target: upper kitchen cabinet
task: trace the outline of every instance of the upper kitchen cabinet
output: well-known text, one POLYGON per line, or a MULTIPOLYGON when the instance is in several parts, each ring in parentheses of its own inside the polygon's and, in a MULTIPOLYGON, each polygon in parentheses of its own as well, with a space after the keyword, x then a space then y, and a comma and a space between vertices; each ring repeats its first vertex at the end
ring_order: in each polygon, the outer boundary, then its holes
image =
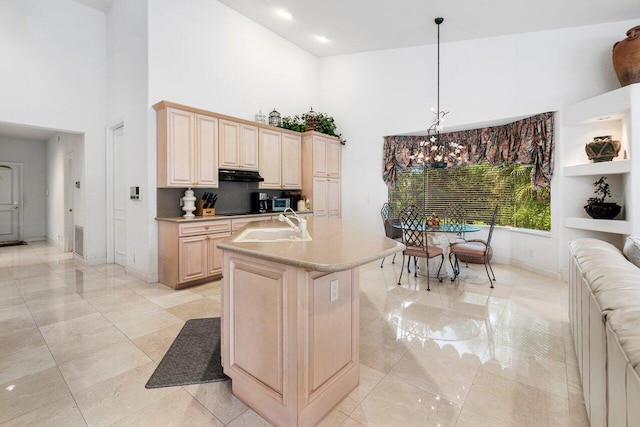
POLYGON ((302 185, 301 158, 301 139, 300 135, 268 129, 259 128, 259 169, 260 175, 264 178, 264 182, 260 183, 260 188, 269 189, 300 189, 302 185))
POLYGON ((303 181, 302 192, 311 199, 314 216, 319 217, 341 217, 341 147, 339 139, 315 132, 304 132, 302 139, 302 163, 303 181))
POLYGON ((310 158, 313 176, 329 178, 340 178, 341 164, 341 147, 339 139, 315 132, 305 132, 303 138, 303 155, 310 158))
POLYGON ((218 118, 169 105, 163 101, 153 106, 157 113, 157 187, 195 187, 218 188, 218 118))
POLYGON ((219 119, 220 128, 219 135, 219 168, 225 168, 247 170, 258 170, 258 127, 224 119, 219 119))

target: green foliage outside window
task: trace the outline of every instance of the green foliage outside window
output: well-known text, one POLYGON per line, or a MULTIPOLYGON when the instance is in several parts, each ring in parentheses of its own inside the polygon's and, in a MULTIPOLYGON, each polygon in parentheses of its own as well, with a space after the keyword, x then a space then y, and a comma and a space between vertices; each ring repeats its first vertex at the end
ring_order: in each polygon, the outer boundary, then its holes
POLYGON ((551 224, 550 186, 536 190, 532 190, 530 176, 532 167, 530 165, 510 164, 495 166, 481 164, 450 169, 428 169, 406 170, 399 177, 396 190, 389 190, 389 201, 397 213, 405 206, 414 205, 424 208, 425 213, 443 216, 445 208, 453 204, 461 204, 467 210, 467 221, 477 224, 490 224, 494 206, 499 205, 498 225, 529 229, 549 231, 551 224))

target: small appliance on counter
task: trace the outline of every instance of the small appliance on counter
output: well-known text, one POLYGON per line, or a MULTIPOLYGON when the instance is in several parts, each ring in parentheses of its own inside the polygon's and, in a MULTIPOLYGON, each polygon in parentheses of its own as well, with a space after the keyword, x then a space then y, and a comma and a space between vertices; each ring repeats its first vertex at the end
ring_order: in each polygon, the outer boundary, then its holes
MULTIPOLYGON (((282 193, 282 197, 291 199, 290 200, 290 206, 298 211, 302 211, 300 210, 301 205, 298 203, 305 198, 301 195, 301 191, 298 191, 294 190, 292 191, 285 191, 282 193)), ((307 210, 303 208, 302 210, 303 211, 307 210)))
POLYGON ((288 208, 290 208, 291 204, 291 200, 290 198, 282 197, 278 198, 274 197, 271 201, 272 204, 271 209, 274 212, 283 212, 288 208))
POLYGON ((271 210, 271 202, 267 193, 265 192, 255 192, 251 194, 251 211, 255 213, 265 213, 271 210))

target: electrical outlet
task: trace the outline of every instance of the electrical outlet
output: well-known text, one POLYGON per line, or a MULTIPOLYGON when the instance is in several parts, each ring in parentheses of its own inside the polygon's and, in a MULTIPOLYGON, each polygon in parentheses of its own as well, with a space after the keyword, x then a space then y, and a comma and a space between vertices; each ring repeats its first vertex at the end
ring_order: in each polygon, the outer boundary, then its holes
POLYGON ((531 258, 533 257, 533 251, 534 250, 530 249, 529 250, 528 256, 531 258))
POLYGON ((338 280, 332 280, 330 284, 330 301, 333 302, 337 300, 338 300, 338 280))

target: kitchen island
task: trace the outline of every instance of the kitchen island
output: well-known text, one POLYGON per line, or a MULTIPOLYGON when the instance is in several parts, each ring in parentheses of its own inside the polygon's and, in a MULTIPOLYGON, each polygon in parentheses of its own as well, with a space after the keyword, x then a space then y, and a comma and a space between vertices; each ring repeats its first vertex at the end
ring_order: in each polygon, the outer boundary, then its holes
MULTIPOLYGON (((359 266, 403 250, 404 246, 380 234, 372 233, 352 223, 332 218, 309 218, 307 227, 312 240, 266 241, 241 242, 241 235, 229 237, 217 245, 223 252, 222 327, 222 364, 225 372, 232 380, 232 390, 235 395, 270 422, 278 426, 315 425, 359 384, 359 266)), ((284 224, 277 222, 250 222, 245 229, 263 229, 282 228, 284 224)))

